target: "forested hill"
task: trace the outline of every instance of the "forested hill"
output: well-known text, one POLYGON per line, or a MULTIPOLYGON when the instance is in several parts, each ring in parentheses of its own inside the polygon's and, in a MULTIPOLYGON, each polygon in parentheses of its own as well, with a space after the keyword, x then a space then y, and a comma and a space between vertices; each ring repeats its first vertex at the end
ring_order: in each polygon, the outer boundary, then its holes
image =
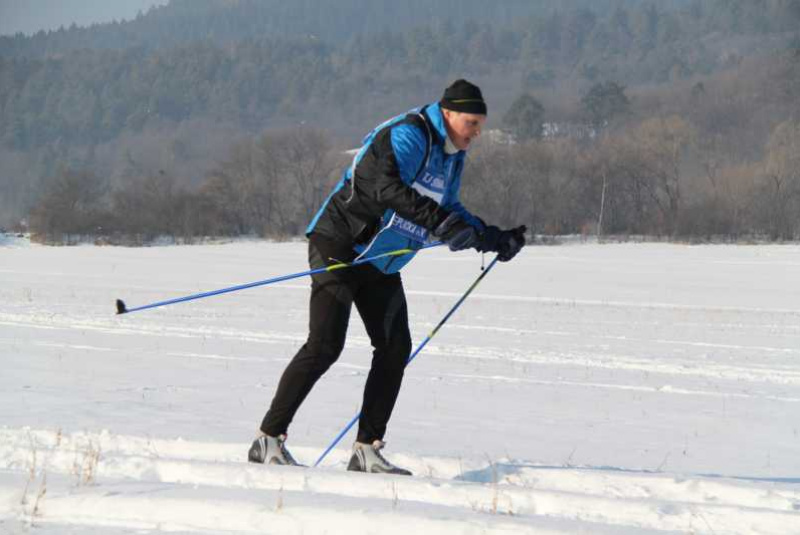
MULTIPOLYGON (((172 0, 129 21, 0 38, 0 226, 14 224, 39 205, 39 221, 50 221, 40 199, 65 200, 59 185, 74 179, 91 189, 93 211, 80 228, 111 227, 112 223, 97 224, 97 214, 144 212, 126 196, 142 178, 195 192, 201 184, 204 202, 222 203, 221 190, 242 195, 236 202, 225 197, 224 214, 203 227, 239 232, 297 233, 325 183, 295 195, 297 203, 270 201, 294 214, 239 221, 245 199, 258 214, 265 204, 242 185, 230 190, 226 164, 233 162, 237 178, 250 180, 257 159, 263 176, 271 177, 270 196, 299 173, 293 160, 279 174, 276 154, 316 154, 322 145, 333 156, 354 145, 377 121, 438 98, 446 84, 464 76, 482 86, 490 108, 488 128, 516 129, 537 141, 545 121, 573 129, 569 145, 577 150, 590 123, 596 128, 615 127, 619 145, 607 145, 602 157, 613 163, 629 140, 641 140, 636 127, 658 133, 666 129, 646 122, 671 114, 688 122, 670 124, 707 144, 701 158, 682 162, 694 178, 704 168, 716 189, 721 168, 750 181, 741 198, 758 198, 766 191, 750 169, 736 167, 764 160, 767 141, 776 131, 788 137, 795 127, 778 128, 781 121, 795 116, 800 88, 800 0, 499 0, 291 0, 172 0), (283 128, 323 128, 307 137, 280 133, 283 128)), ((634 208, 619 207, 604 217, 614 232, 669 232, 700 227, 684 218, 682 190, 661 175, 664 192, 644 194, 626 183, 634 208)), ((548 187, 536 192, 536 200, 551 195, 560 203, 531 205, 530 228, 574 232, 584 228, 599 191, 596 183, 561 193, 550 187, 556 178, 574 189, 574 170, 555 165, 540 172, 548 187)), ((729 221, 720 216, 725 232, 768 230, 774 236, 800 236, 800 229, 776 223, 729 221)), ((795 208, 776 211, 764 202, 754 214, 779 214, 781 221, 794 221, 795 208)), ((558 152, 536 162, 577 161, 558 152)), ((510 169, 512 156, 522 161, 530 151, 504 157, 502 169, 510 169)), ((639 174, 625 171, 636 189, 643 183, 639 174)), ((707 193, 721 214, 720 192, 707 193)), ((541 151, 563 150, 563 145, 541 145, 541 151)), ((781 182, 775 199, 786 199, 781 182)), ((606 169, 589 161, 584 169, 606 169)), ((496 206, 497 214, 509 213, 505 206, 496 206)), ((528 172, 519 175, 533 188, 528 172)), ((800 215, 800 186, 795 209, 800 215)), ((174 205, 161 211, 175 215, 174 205)), ((696 214, 713 213, 704 206, 696 214)), ((631 159, 643 152, 630 149, 631 159)))
MULTIPOLYGON (((244 40, 281 37, 314 37, 329 43, 344 43, 354 35, 406 30, 417 26, 448 21, 456 26, 468 21, 506 27, 530 17, 542 16, 556 10, 585 9, 597 14, 616 8, 630 8, 642 4, 642 0, 567 0, 556 2, 549 0, 503 0, 495 2, 484 0, 292 0, 171 0, 167 5, 153 8, 133 20, 40 32, 33 36, 0 36, 0 49, 4 56, 47 57, 78 49, 121 49, 141 46, 151 48, 169 47, 201 40, 210 40, 218 44, 227 44, 244 40)), ((663 0, 657 3, 663 9, 688 5, 689 0, 663 0)))
POLYGON ((786 26, 800 27, 800 8, 786 0, 678 2, 619 2, 583 0, 560 2, 558 11, 548 1, 504 0, 487 12, 485 0, 411 0, 404 2, 361 0, 284 2, 276 0, 175 0, 133 21, 2 39, 0 58, 0 144, 23 152, 60 140, 61 144, 94 144, 109 141, 126 132, 138 132, 148 124, 202 119, 232 123, 250 131, 308 121, 355 137, 376 118, 436 97, 443 84, 456 77, 471 76, 488 88, 494 110, 504 111, 516 95, 526 91, 571 89, 579 93, 598 81, 611 80, 628 85, 670 82, 736 65, 746 55, 787 46, 786 26), (37 53, 14 54, 23 48, 37 53))

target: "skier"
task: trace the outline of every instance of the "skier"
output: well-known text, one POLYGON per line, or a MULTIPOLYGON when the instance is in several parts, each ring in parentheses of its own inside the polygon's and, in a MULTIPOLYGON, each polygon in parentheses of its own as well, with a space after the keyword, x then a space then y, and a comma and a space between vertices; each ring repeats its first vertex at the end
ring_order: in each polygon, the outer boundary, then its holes
MULTIPOLYGON (((501 261, 511 260, 524 246, 524 226, 507 230, 488 225, 465 209, 457 198, 466 151, 480 134, 488 111, 479 88, 462 78, 447 87, 441 100, 384 122, 368 134, 349 167, 307 227, 309 263, 312 269, 404 248, 417 250, 430 238, 441 240, 453 251, 474 248, 481 252, 497 252, 501 261)), ((308 339, 284 371, 271 404, 247 456, 250 462, 298 466, 286 447, 287 427, 315 383, 339 357, 344 345, 352 304, 358 310, 375 351, 363 394, 362 413, 348 470, 411 475, 409 471, 389 463, 381 454, 386 427, 397 398, 411 346, 406 299, 399 271, 415 254, 390 256, 345 269, 319 273, 312 277, 308 339)))

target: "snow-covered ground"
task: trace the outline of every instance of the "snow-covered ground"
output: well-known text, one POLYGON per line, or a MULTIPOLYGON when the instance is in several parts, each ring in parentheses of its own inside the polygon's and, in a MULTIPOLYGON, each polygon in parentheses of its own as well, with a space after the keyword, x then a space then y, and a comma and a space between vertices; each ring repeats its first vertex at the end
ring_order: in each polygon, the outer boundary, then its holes
MULTIPOLYGON (((19 240, 4 240, 0 254, 0 533, 140 534, 159 530, 186 533, 663 533, 800 533, 800 246, 577 245, 527 248, 510 264, 498 264, 409 368, 387 437, 387 457, 417 474, 411 478, 346 473, 351 433, 316 470, 247 465, 245 455, 283 369, 306 336, 308 285, 307 279, 116 317, 113 300, 123 298, 131 306, 305 269, 305 243, 250 243, 152 248, 20 246, 19 240)), ((311 464, 358 408, 370 357, 369 341, 355 313, 345 353, 307 399, 290 431, 289 447, 300 461, 311 464)), ((415 342, 419 344, 480 272, 480 256, 437 249, 423 252, 404 272, 415 342)))

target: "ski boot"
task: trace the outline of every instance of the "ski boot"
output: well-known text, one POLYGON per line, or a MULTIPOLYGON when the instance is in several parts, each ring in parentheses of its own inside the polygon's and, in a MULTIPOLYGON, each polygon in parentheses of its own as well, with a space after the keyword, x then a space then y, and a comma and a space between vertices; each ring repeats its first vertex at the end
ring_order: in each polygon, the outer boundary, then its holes
POLYGON ((292 456, 285 445, 286 435, 284 434, 277 437, 261 434, 253 443, 248 453, 248 461, 254 463, 295 466, 302 466, 292 456))
POLYGON ((353 453, 347 468, 348 471, 354 471, 372 473, 383 473, 401 475, 413 475, 410 471, 396 466, 387 461, 379 451, 386 445, 382 440, 376 440, 371 444, 367 444, 356 442, 353 448, 353 453))

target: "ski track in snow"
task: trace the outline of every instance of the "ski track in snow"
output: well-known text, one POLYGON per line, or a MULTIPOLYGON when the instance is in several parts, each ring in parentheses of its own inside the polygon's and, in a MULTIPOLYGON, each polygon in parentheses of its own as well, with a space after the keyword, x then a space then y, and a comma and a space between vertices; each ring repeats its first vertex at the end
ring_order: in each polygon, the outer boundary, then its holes
MULTIPOLYGON (((396 459, 422 476, 412 478, 345 473, 346 450, 337 450, 319 470, 255 465, 243 462, 242 444, 210 443, 97 433, 64 434, 59 431, 0 428, 0 514, 20 524, 73 524, 138 529, 169 529, 261 532, 267 526, 282 526, 276 533, 324 532, 326 525, 336 524, 342 531, 357 527, 368 533, 400 533, 412 527, 422 532, 519 533, 603 532, 606 527, 636 528, 638 532, 704 530, 713 526, 713 533, 741 533, 786 534, 800 531, 800 491, 790 485, 742 483, 731 479, 651 473, 602 468, 538 466, 527 461, 503 460, 496 463, 396 454, 396 459), (403 526, 391 524, 396 515, 403 515, 403 526), (537 525, 536 518, 547 518, 555 523, 537 525), (42 488, 46 488, 45 498, 36 502, 42 488), (353 507, 355 516, 341 511, 353 507), (224 490, 224 499, 215 491, 224 490)), ((298 448, 297 455, 315 459, 320 450, 298 448)))
MULTIPOLYGON (((458 345, 450 348, 428 348, 428 353, 444 356, 480 359, 500 359, 538 365, 569 365, 664 374, 719 378, 734 381, 764 381, 790 385, 800 385, 800 371, 791 366, 781 367, 773 364, 768 367, 750 366, 743 367, 710 363, 654 362, 650 359, 641 359, 612 354, 604 355, 598 351, 568 354, 562 351, 558 354, 516 350, 502 347, 458 345)), ((55 329, 91 331, 122 336, 150 336, 176 338, 205 338, 226 339, 264 344, 304 343, 305 333, 286 333, 229 329, 177 327, 153 325, 139 325, 135 327, 121 327, 119 320, 101 320, 83 321, 67 316, 50 316, 42 326, 43 318, 36 315, 0 313, 0 325, 51 330, 55 329)), ((800 349, 702 343, 656 339, 646 340, 624 337, 601 336, 601 338, 628 341, 635 341, 748 351, 775 352, 788 355, 800 355, 800 349)), ((116 348, 46 342, 32 342, 37 346, 103 352, 113 352, 116 348)), ((184 352, 167 355, 224 360, 257 361, 261 359, 234 356, 184 352)), ((368 337, 349 336, 348 347, 369 347, 368 337)), ((496 329, 465 325, 448 327, 484 331, 499 330, 504 333, 504 328, 496 329)), ((0 343, 15 343, 14 339, 0 339, 0 343)), ((559 331, 558 335, 570 335, 559 331)))

